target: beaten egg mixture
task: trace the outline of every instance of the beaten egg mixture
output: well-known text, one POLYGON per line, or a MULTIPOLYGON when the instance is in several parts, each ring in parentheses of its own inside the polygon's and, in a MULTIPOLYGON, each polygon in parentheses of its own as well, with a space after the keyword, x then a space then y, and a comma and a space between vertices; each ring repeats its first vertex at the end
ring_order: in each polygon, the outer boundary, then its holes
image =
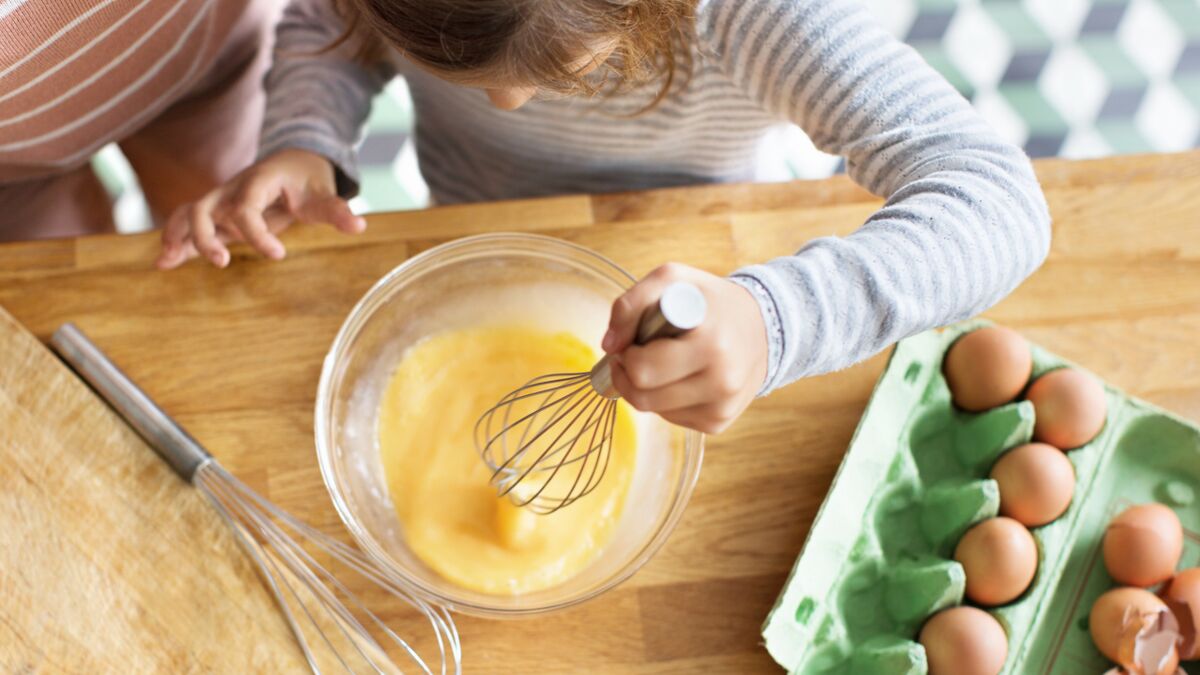
POLYGON ((612 455, 603 480, 592 494, 550 515, 539 515, 499 497, 489 481, 491 473, 476 451, 472 434, 478 417, 510 391, 545 373, 589 371, 598 356, 572 333, 549 333, 525 326, 490 326, 455 330, 429 337, 406 350, 388 384, 379 411, 379 446, 390 492, 407 543, 416 556, 446 579, 465 588, 491 594, 520 594, 555 586, 577 574, 595 559, 614 534, 632 478, 636 451, 636 431, 630 410, 620 401, 615 423, 612 455))

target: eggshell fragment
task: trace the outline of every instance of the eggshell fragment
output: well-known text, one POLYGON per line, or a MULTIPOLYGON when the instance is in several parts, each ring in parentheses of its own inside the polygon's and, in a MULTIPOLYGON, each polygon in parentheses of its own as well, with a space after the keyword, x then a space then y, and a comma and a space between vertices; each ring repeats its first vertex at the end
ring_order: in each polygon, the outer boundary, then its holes
POLYGON ((975 330, 959 338, 949 349, 945 358, 943 371, 950 389, 954 404, 965 410, 976 412, 1002 405, 1015 399, 1026 385, 1032 372, 1032 358, 1029 346, 1025 339, 1013 330, 1000 326, 990 326, 975 330))
POLYGON ((1090 442, 1103 428, 1106 417, 1106 402, 1103 386, 1093 377, 1079 370, 1071 368, 1062 368, 1042 375, 1032 383, 1025 398, 1033 404, 1035 411, 1034 440, 1041 441, 1062 449, 1076 448, 1090 442))
POLYGON ((1003 668, 1008 652, 1007 636, 1003 628, 996 619, 986 612, 975 607, 962 606, 942 610, 928 620, 920 631, 919 641, 925 649, 929 675, 997 675, 1003 668))
POLYGON ((1188 661, 1200 659, 1200 594, 1200 568, 1191 568, 1178 572, 1161 595, 1178 622, 1181 635, 1180 651, 1182 660, 1188 661))
POLYGON ((983 521, 966 532, 956 547, 954 557, 963 567, 966 576, 965 593, 970 600, 984 606, 1002 605, 1016 599, 1028 588, 1036 573, 1038 557, 1036 542, 1028 530, 1017 521, 1006 517, 997 517, 983 521))
POLYGON ((1178 627, 1172 614, 1163 601, 1151 593, 1142 589, 1124 587, 1108 591, 1095 601, 1089 616, 1089 629, 1095 646, 1107 658, 1118 664, 1126 675, 1175 675, 1180 660, 1177 645, 1179 638, 1178 627))
POLYGON ((1071 503, 1075 485, 1075 472, 1071 461, 1062 451, 1044 443, 1030 443, 1009 450, 994 465, 990 477, 998 483, 1000 494, 1000 514, 1011 518, 1028 527, 1035 527, 1052 522, 1064 513, 1071 503))
POLYGON ((1154 502, 1130 507, 1117 516, 1110 524, 1105 533, 1103 543, 1103 554, 1106 568, 1111 578, 1120 584, 1145 588, 1166 581, 1172 577, 1181 557, 1183 548, 1183 533, 1181 524, 1176 514, 1168 507, 1154 502))

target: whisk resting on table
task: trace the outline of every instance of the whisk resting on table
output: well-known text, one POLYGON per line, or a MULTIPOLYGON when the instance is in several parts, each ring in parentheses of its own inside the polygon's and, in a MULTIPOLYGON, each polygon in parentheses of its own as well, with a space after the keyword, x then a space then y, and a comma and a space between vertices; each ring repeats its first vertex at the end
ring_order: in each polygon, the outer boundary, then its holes
POLYGON ((406 591, 389 572, 356 549, 331 538, 280 509, 235 478, 116 367, 89 339, 72 324, 63 325, 51 338, 51 346, 181 477, 201 491, 234 533, 237 540, 257 566, 286 619, 313 672, 392 673, 402 672, 383 645, 425 674, 459 672, 461 651, 456 625, 445 608, 433 606, 406 591), (420 612, 430 625, 440 657, 440 669, 432 670, 413 646, 381 621, 345 583, 316 560, 316 556, 327 557, 420 612))
MULTIPOLYGON (((605 355, 588 372, 547 374, 535 378, 508 394, 479 418, 474 431, 476 449, 492 472, 491 482, 501 496, 507 496, 513 503, 541 514, 552 513, 587 495, 598 486, 606 471, 611 456, 618 397, 611 378, 610 356, 605 355)), ((640 318, 635 344, 642 345, 655 339, 679 336, 703 323, 707 308, 705 297, 695 285, 679 281, 667 287, 658 301, 640 318)))

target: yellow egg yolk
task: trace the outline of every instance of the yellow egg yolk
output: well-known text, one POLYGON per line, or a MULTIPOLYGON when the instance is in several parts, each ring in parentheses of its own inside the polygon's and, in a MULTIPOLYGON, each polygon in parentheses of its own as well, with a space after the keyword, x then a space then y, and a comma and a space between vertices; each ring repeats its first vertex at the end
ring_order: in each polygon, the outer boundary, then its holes
POLYGON ((475 449, 473 432, 478 417, 510 391, 545 373, 588 372, 598 356, 572 333, 549 333, 527 326, 490 326, 455 330, 431 336, 406 350, 390 380, 378 411, 380 451, 390 493, 408 546, 424 563, 451 582, 468 589, 491 594, 520 594, 548 588, 573 577, 594 560, 614 534, 632 478, 636 451, 636 433, 631 413, 624 402, 618 403, 611 457, 603 479, 592 493, 553 513, 543 516, 499 496, 489 481, 492 474, 475 449))

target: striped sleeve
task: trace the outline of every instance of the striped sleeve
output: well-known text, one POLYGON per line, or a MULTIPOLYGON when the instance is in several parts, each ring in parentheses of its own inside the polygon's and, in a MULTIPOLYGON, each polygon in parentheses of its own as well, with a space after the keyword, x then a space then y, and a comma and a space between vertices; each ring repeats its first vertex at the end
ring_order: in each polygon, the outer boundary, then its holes
POLYGON ((697 20, 702 39, 731 80, 770 114, 797 123, 823 151, 846 156, 849 176, 887 202, 850 236, 813 239, 794 255, 740 269, 730 277, 757 297, 768 325, 770 364, 763 394, 801 377, 844 368, 909 335, 977 314, 1002 299, 1042 263, 1050 245, 1050 220, 1044 198, 1028 160, 1021 150, 1001 140, 944 79, 916 54, 885 31, 858 0, 710 0, 697 20))
POLYGON ((358 190, 358 174, 355 148, 360 140, 373 98, 395 73, 387 63, 361 64, 353 57, 356 47, 352 40, 331 51, 327 50, 341 35, 344 24, 329 0, 291 0, 277 29, 274 62, 265 82, 268 97, 259 153, 260 158, 291 148, 308 150, 328 158, 337 170, 339 195, 352 196, 358 190))

